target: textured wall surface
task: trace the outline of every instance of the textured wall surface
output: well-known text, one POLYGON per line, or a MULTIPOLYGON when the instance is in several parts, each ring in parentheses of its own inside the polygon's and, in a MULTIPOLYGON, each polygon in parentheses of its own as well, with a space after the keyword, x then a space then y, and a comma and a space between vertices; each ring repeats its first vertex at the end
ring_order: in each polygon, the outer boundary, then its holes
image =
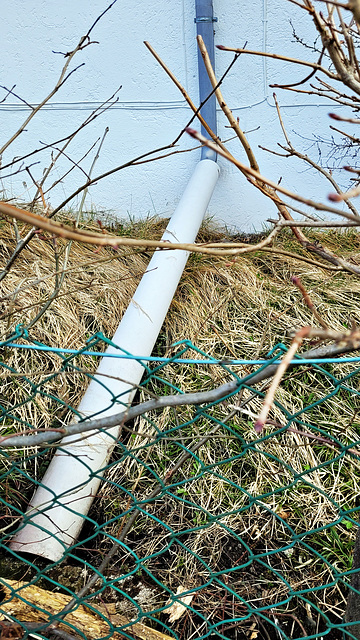
MULTIPOLYGON (((93 175, 98 175, 152 149, 171 143, 192 115, 182 96, 144 46, 143 41, 148 40, 183 84, 196 103, 198 92, 194 13, 194 0, 138 2, 119 0, 94 28, 92 39, 98 42, 78 53, 70 68, 85 63, 71 77, 4 154, 3 163, 68 135, 121 84, 118 104, 82 131, 66 150, 69 158, 64 157, 52 174, 48 186, 72 169, 49 195, 51 205, 56 206, 86 180, 85 175, 76 165, 102 135, 107 125, 109 130, 93 175)), ((109 2, 105 0, 33 0, 13 0, 7 4, 1 23, 2 53, 0 64, 0 84, 9 88, 16 84, 15 92, 30 104, 39 103, 54 85, 64 62, 64 57, 58 53, 70 51, 109 2)), ((170 216, 201 153, 196 150, 123 170, 90 187, 86 205, 100 211, 108 210, 120 217, 153 215, 170 216)), ((214 0, 214 13, 219 18, 215 26, 215 43, 252 49, 264 50, 305 58, 311 54, 294 40, 291 22, 295 25, 297 34, 312 43, 316 37, 307 16, 286 0, 254 0, 250 3, 237 0, 214 0)), ((240 57, 223 83, 223 93, 256 150, 259 144, 272 149, 283 140, 269 83, 297 81, 306 75, 306 69, 263 58, 245 55, 240 57)), ((253 189, 234 167, 220 159, 221 175, 209 209, 210 214, 226 225, 247 231, 260 230, 267 218, 274 217, 275 207, 253 189)), ((313 97, 278 90, 284 121, 294 144, 318 159, 314 136, 330 137, 327 113, 335 108, 313 97)), ((276 181, 281 177, 285 185, 321 200, 326 197, 330 187, 297 160, 279 158, 259 149, 258 158, 262 172, 276 181)), ((10 95, 0 106, 1 144, 19 127, 29 111, 27 105, 10 95)), ((3 179, 4 196, 29 200, 34 190, 27 172, 3 179)), ((50 152, 45 150, 32 158, 32 174, 37 181, 50 161, 50 152)), ((217 51, 216 64, 219 78, 232 58, 232 53, 217 51)), ((224 140, 232 135, 223 114, 218 112, 218 133, 224 140)), ((244 155, 237 141, 229 142, 229 149, 242 160, 244 155)), ((185 134, 178 143, 178 150, 192 148, 192 143, 185 134)), ((80 166, 87 172, 95 153, 95 146, 80 166)), ((70 205, 75 207, 79 200, 75 198, 70 205)))

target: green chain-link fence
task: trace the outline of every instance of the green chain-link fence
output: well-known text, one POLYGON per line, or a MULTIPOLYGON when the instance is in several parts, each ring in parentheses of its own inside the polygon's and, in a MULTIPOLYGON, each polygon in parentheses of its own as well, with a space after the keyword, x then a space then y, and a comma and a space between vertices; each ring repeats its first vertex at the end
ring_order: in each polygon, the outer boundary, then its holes
MULTIPOLYGON (((286 347, 278 344, 265 362, 216 362, 186 340, 176 346, 168 358, 141 359, 145 372, 135 400, 139 403, 152 397, 192 391, 205 391, 232 379, 238 383, 234 393, 209 405, 172 407, 148 413, 125 425, 104 474, 102 485, 87 516, 78 542, 68 549, 59 563, 12 551, 9 545, 15 531, 24 526, 23 516, 34 489, 39 486, 53 453, 52 446, 3 449, 1 455, 1 508, 0 611, 0 637, 121 638, 175 639, 236 638, 357 638, 355 621, 346 623, 344 614, 352 572, 352 557, 360 507, 357 502, 360 455, 360 420, 359 361, 347 358, 321 364, 303 361, 289 372, 282 383, 265 431, 256 435, 253 425, 269 381, 257 373, 282 356, 286 347), (66 604, 71 611, 64 615, 66 604)), ((59 350, 54 371, 54 350, 36 342, 21 330, 1 345, 1 436, 38 428, 60 427, 78 417, 76 408, 87 379, 94 374, 100 354, 110 342, 100 333, 90 339, 82 350, 70 353, 59 350)))

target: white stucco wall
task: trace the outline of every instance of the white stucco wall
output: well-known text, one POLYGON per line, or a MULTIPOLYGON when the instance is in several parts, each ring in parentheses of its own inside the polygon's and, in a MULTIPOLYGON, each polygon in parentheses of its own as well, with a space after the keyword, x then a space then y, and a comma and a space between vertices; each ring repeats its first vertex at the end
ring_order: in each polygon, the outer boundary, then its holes
MULTIPOLYGON (((179 0, 175 2, 119 0, 95 27, 91 39, 99 41, 78 54, 72 66, 85 63, 69 80, 3 156, 3 165, 12 157, 24 154, 67 135, 120 85, 119 103, 78 135, 66 151, 76 163, 103 133, 106 126, 110 129, 95 169, 97 175, 152 149, 170 143, 190 118, 191 113, 181 95, 143 45, 147 39, 163 58, 196 102, 198 93, 194 13, 194 0, 179 0)), ((70 51, 109 2, 105 0, 5 0, 1 25, 2 53, 0 64, 0 84, 11 88, 31 104, 38 103, 51 90, 64 62, 64 57, 51 51, 70 51)), ((170 216, 199 157, 199 151, 171 156, 156 162, 126 169, 92 186, 87 197, 87 204, 101 211, 110 210, 119 217, 149 215, 170 216)), ((310 54, 293 41, 290 19, 296 24, 297 32, 312 42, 315 34, 307 16, 286 0, 255 0, 249 3, 236 0, 214 0, 216 45, 243 46, 246 41, 248 49, 263 49, 303 58, 310 54)), ((308 70, 277 62, 243 55, 223 83, 223 93, 255 149, 259 144, 275 149, 277 140, 283 142, 269 84, 303 78, 308 70)), ((221 175, 208 212, 221 222, 245 231, 259 230, 267 218, 275 213, 273 205, 253 189, 234 167, 220 159, 221 175)), ((327 112, 335 108, 319 100, 279 91, 277 96, 283 105, 283 117, 294 142, 303 150, 309 148, 314 133, 329 136, 327 112)), ((283 176, 283 184, 319 199, 325 199, 330 187, 293 159, 285 161, 259 150, 258 158, 263 173, 275 180, 283 176)), ((0 106, 1 144, 15 131, 29 111, 24 104, 10 95, 0 106)), ((2 181, 5 196, 30 200, 33 189, 28 175, 23 172, 2 181)), ((76 167, 50 194, 50 204, 55 206, 84 181, 84 174, 76 167)), ((232 58, 231 53, 216 51, 217 74, 219 78, 232 58)), ((32 167, 33 176, 38 180, 51 155, 46 151, 35 157, 41 163, 32 167)), ((55 170, 48 186, 72 165, 65 157, 55 170)), ((218 113, 218 133, 224 139, 230 136, 223 115, 218 113)), ((243 160, 244 156, 238 142, 229 142, 229 149, 243 160)), ((178 144, 181 150, 194 146, 185 134, 178 144)), ((85 170, 89 169, 94 151, 82 163, 85 170)))

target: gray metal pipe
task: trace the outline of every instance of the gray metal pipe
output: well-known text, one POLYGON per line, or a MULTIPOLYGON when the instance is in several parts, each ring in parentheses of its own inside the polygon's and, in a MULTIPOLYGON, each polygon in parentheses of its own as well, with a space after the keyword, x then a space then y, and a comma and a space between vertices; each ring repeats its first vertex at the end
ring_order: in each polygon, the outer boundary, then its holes
MULTIPOLYGON (((215 68, 214 33, 214 23, 217 19, 213 16, 213 4, 212 0, 195 0, 196 10, 196 15, 195 19, 197 30, 197 35, 201 35, 206 46, 213 68, 215 68)), ((200 52, 198 49, 198 63, 199 93, 200 103, 207 99, 213 90, 200 52)), ((201 109, 201 114, 214 133, 217 134, 216 109, 216 99, 214 93, 206 102, 201 109)), ((204 146, 202 149, 201 159, 210 159, 216 162, 217 154, 213 151, 204 146)), ((210 137, 202 126, 202 133, 206 138, 210 137)))

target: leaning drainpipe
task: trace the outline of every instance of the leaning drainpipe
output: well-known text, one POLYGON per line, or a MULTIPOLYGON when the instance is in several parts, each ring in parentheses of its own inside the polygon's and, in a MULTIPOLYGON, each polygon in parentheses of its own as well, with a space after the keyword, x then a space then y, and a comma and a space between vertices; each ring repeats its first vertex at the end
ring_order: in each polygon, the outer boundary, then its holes
MULTIPOLYGON (((14 536, 10 544, 11 549, 42 556, 53 561, 59 561, 76 541, 101 481, 103 474, 119 435, 119 427, 101 433, 96 432, 82 440, 77 436, 63 439, 30 503, 22 525, 14 536)), ((127 353, 145 356, 150 355, 184 269, 189 253, 185 251, 156 251, 113 338, 113 342, 127 353)), ((137 360, 104 357, 81 402, 78 411, 85 417, 101 413, 101 418, 123 410, 123 405, 131 404, 136 387, 140 382, 145 369, 137 360), (116 396, 121 404, 113 401, 116 396)), ((201 161, 196 166, 192 176, 162 238, 167 241, 186 243, 194 243, 219 175, 219 168, 216 162, 216 154, 208 155, 208 150, 204 148, 201 161)), ((198 34, 202 35, 209 52, 214 58, 212 0, 196 0, 196 19, 198 34)), ((201 56, 199 56, 199 82, 201 103, 212 91, 201 56)), ((212 98, 204 106, 202 113, 212 130, 216 133, 215 102, 212 98)), ((109 347, 107 353, 120 353, 113 347, 109 347)))

